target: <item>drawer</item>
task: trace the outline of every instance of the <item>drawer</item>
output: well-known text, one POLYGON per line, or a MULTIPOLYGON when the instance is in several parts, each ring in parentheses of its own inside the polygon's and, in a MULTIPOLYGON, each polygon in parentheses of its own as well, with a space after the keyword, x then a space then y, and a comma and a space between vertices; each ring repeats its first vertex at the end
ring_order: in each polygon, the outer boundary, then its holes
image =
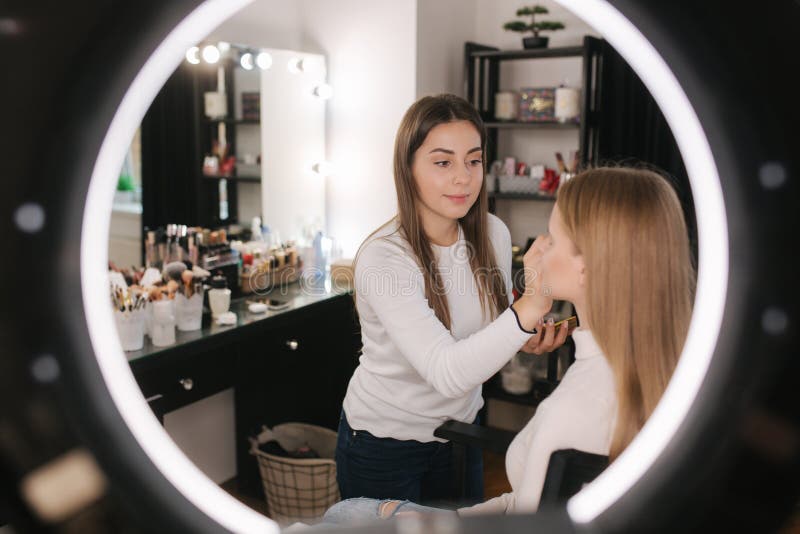
POLYGON ((173 358, 154 368, 141 372, 134 372, 143 394, 155 411, 166 413, 234 386, 233 362, 236 356, 228 354, 230 347, 198 354, 173 358))

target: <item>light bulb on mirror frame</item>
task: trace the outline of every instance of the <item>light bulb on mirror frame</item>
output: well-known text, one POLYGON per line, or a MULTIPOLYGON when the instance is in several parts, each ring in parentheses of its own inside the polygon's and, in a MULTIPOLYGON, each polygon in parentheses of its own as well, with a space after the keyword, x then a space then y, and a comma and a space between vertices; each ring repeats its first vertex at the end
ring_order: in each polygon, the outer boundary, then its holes
POLYGON ((332 86, 326 83, 321 84, 316 86, 313 91, 313 95, 321 99, 326 100, 333 96, 333 90, 332 86))
POLYGON ((195 65, 200 63, 199 52, 200 52, 199 47, 193 46, 187 50, 185 57, 187 61, 191 64, 195 65))
POLYGON ((256 56, 256 63, 260 69, 265 70, 269 69, 273 62, 272 56, 268 53, 263 51, 256 56))
POLYGON ((219 49, 214 45, 206 45, 202 50, 202 57, 205 62, 210 64, 214 64, 218 62, 221 55, 219 49))
POLYGON ((304 67, 303 60, 302 58, 291 58, 288 62, 287 67, 289 72, 293 74, 297 74, 304 71, 304 67))
POLYGON ((332 163, 326 161, 316 162, 318 163, 313 164, 311 168, 313 172, 321 176, 326 177, 331 176, 334 171, 334 167, 332 163))
POLYGON ((242 68, 248 71, 254 69, 254 63, 253 54, 249 52, 245 52, 247 53, 242 54, 240 58, 240 64, 242 68))

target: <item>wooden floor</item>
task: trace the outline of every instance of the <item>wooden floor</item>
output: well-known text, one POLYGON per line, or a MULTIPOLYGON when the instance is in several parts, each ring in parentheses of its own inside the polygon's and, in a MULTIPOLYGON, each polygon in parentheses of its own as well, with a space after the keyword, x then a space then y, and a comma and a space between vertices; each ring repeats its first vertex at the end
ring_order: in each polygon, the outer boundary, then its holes
MULTIPOLYGON (((484 486, 485 498, 488 499, 503 494, 512 490, 506 476, 505 471, 504 456, 492 452, 484 451, 484 486)), ((224 490, 247 506, 265 515, 268 515, 267 510, 266 503, 260 499, 256 499, 237 492, 235 479, 232 479, 220 485, 224 490)))
POLYGON ((506 475, 505 466, 505 456, 500 454, 484 451, 484 493, 485 499, 489 499, 511 491, 511 487, 506 475))

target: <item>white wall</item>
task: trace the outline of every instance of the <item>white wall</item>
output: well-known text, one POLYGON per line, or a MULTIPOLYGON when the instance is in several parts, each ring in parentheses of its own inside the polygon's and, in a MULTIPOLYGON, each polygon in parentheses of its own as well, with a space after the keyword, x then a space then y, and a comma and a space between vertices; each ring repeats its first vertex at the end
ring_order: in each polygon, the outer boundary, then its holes
POLYGON ((417 97, 445 92, 460 95, 464 94, 463 72, 464 56, 464 42, 474 40, 478 23, 477 12, 478 0, 418 0, 417 7, 417 97))
POLYGON ((300 4, 305 35, 303 49, 320 51, 328 60, 329 81, 335 92, 328 104, 328 158, 337 168, 337 174, 327 179, 327 232, 339 240, 344 255, 352 258, 363 238, 397 212, 392 171, 392 155, 395 133, 403 114, 416 97, 416 0, 301 0, 300 4))

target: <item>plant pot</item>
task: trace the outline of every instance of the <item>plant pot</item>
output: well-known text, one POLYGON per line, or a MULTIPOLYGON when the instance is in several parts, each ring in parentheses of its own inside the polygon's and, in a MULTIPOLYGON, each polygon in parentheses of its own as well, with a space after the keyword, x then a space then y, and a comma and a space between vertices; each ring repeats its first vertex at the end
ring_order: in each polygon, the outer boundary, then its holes
POLYGON ((548 44, 549 37, 540 37, 527 37, 523 38, 523 46, 525 49, 546 48, 548 44))

